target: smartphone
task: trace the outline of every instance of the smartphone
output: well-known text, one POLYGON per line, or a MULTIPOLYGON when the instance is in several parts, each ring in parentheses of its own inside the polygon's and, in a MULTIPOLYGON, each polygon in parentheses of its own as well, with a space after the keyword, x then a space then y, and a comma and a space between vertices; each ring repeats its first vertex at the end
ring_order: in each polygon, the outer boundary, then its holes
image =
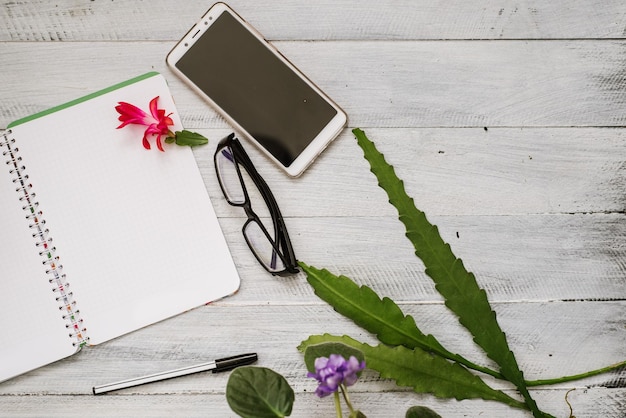
POLYGON ((208 11, 175 46, 168 54, 166 60, 168 67, 211 105, 245 137, 254 143, 272 160, 293 177, 299 176, 344 128, 347 122, 346 113, 290 62, 256 30, 224 3, 216 3, 208 11))

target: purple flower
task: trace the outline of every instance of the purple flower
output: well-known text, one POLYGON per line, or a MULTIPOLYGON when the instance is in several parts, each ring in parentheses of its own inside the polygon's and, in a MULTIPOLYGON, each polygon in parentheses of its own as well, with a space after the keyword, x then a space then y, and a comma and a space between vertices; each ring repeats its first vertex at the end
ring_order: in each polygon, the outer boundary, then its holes
POLYGON ((342 355, 331 354, 330 358, 320 357, 315 360, 315 373, 309 372, 306 376, 315 378, 319 383, 316 393, 319 397, 324 397, 336 392, 340 385, 350 386, 354 384, 358 378, 357 373, 365 368, 365 361, 359 362, 357 358, 352 355, 347 361, 342 355))

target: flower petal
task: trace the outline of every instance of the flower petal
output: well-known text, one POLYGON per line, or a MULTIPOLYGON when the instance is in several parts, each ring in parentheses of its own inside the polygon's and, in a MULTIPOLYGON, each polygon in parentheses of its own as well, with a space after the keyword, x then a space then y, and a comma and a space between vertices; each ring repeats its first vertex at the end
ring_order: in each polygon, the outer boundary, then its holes
POLYGON ((156 141, 157 147, 160 151, 164 152, 164 151, 161 140, 161 136, 160 133, 157 137, 156 141))
POLYGON ((325 357, 317 357, 314 363, 315 370, 318 371, 321 369, 323 369, 327 366, 329 359, 325 357))
POLYGON ((146 125, 152 122, 147 119, 148 115, 144 111, 137 107, 129 103, 123 102, 118 102, 119 104, 115 108, 120 115, 117 119, 122 122, 118 128, 118 129, 125 126, 129 124, 135 124, 146 125))
POLYGON ((149 105, 150 111, 154 119, 158 121, 159 120, 158 103, 159 96, 156 96, 151 100, 149 105))
POLYGON ((144 134, 142 142, 143 146, 146 150, 150 150, 151 148, 150 144, 146 136, 147 134, 147 130, 144 134))

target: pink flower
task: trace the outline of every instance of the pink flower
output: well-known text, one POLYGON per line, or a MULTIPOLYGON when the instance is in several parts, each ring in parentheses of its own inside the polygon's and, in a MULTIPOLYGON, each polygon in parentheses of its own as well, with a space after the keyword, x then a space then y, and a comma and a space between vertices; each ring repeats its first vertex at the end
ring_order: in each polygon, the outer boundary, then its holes
POLYGON ((158 104, 159 95, 151 100, 149 105, 150 111, 150 115, 139 108, 131 104, 124 102, 120 102, 115 108, 120 115, 118 119, 122 122, 116 129, 120 129, 129 124, 133 124, 142 125, 147 127, 143 136, 143 144, 144 148, 149 150, 151 148, 147 137, 149 134, 157 136, 156 141, 157 147, 160 151, 164 151, 161 140, 161 136, 174 136, 169 129, 175 122, 169 117, 172 113, 166 115, 164 109, 158 109, 158 104))

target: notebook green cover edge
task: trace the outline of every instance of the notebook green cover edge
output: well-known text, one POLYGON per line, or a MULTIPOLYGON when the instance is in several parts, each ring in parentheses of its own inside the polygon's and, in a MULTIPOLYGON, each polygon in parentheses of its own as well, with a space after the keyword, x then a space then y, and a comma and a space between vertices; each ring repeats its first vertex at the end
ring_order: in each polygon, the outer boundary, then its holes
POLYGON ((160 75, 160 72, 152 71, 154 72, 149 72, 122 82, 116 84, 109 87, 57 106, 51 108, 11 122, 6 128, 9 129, 33 120, 72 106, 76 105, 94 98, 119 89, 124 87, 154 76, 160 75))

